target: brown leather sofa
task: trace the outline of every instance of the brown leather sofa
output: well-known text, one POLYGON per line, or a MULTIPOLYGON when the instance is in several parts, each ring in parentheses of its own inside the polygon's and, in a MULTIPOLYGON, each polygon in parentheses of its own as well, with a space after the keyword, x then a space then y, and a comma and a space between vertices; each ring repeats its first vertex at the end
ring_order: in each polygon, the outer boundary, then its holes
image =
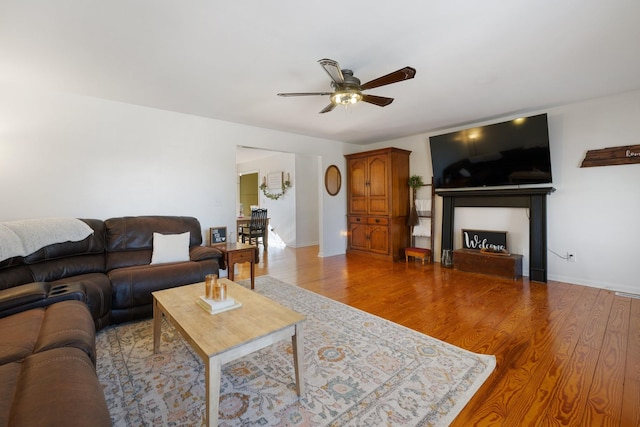
POLYGON ((203 281, 206 274, 219 272, 219 268, 224 268, 222 253, 216 249, 202 246, 201 226, 196 218, 165 216, 116 217, 109 220, 83 219, 95 232, 82 241, 53 244, 25 257, 16 257, 0 262, 0 426, 110 426, 111 422, 103 391, 96 375, 95 332, 106 325, 152 316, 152 291, 203 281), (154 247, 154 233, 170 235, 189 231, 188 261, 151 264, 154 247))
POLYGON ((182 285, 204 281, 206 274, 219 274, 219 267, 224 268, 222 252, 214 248, 202 246, 202 231, 198 220, 191 217, 162 217, 141 216, 106 219, 105 263, 113 294, 111 302, 111 323, 117 323, 152 316, 152 292, 182 285), (153 246, 153 233, 170 234, 184 233, 190 231, 189 254, 190 261, 151 265, 153 246))
POLYGON ((110 416, 101 385, 96 374, 95 326, 92 317, 85 303, 78 301, 62 301, 46 307, 29 309, 0 319, 0 426, 25 427, 59 426, 74 427, 97 426, 111 426, 110 416))
POLYGON ((88 306, 98 330, 112 323, 118 323, 152 316, 152 292, 169 288, 203 281, 206 274, 219 273, 219 268, 225 268, 222 253, 214 248, 202 246, 202 231, 199 221, 194 217, 171 216, 134 216, 108 219, 104 221, 95 219, 83 219, 95 232, 80 242, 68 242, 49 245, 25 257, 16 257, 0 262, 0 318, 31 308, 47 306, 62 300, 73 299, 84 301, 88 306), (153 233, 177 234, 189 231, 189 261, 150 265, 153 251, 153 233))

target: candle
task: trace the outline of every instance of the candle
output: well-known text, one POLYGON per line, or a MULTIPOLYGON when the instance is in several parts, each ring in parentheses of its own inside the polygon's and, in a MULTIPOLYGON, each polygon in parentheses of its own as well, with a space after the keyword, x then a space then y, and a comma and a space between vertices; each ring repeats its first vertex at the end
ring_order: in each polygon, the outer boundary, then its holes
POLYGON ((205 276, 205 298, 210 299, 214 298, 215 294, 215 287, 217 286, 218 282, 218 275, 216 274, 209 274, 205 276))
POLYGON ((220 281, 215 283, 213 289, 213 300, 218 302, 225 301, 227 298, 227 288, 226 283, 220 281))

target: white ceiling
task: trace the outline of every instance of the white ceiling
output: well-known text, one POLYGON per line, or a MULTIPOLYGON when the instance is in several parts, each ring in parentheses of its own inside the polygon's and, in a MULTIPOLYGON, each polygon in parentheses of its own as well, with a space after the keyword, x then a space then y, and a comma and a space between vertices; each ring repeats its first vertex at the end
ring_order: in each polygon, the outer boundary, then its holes
POLYGON ((369 143, 542 109, 610 94, 640 89, 640 0, 487 0, 483 1, 437 0, 394 1, 366 0, 337 1, 255 0, 231 1, 197 0, 0 0, 0 80, 325 138, 354 143, 369 143), (329 78, 316 61, 322 58, 336 59, 364 82, 409 65, 417 69, 416 79, 374 89, 367 93, 396 98, 393 104, 383 108, 363 103, 347 110, 339 108, 328 114, 317 113, 329 103, 328 97, 281 98, 276 92, 330 91, 329 78))

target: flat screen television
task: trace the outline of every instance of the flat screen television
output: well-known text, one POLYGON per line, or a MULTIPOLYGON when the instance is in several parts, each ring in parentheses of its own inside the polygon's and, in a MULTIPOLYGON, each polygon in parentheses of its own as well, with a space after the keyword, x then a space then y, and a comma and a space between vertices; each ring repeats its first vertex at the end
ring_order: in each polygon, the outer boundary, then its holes
POLYGON ((529 117, 515 119, 510 121, 466 129, 450 133, 429 137, 435 188, 471 188, 497 186, 509 186, 552 183, 547 114, 541 114, 529 117))

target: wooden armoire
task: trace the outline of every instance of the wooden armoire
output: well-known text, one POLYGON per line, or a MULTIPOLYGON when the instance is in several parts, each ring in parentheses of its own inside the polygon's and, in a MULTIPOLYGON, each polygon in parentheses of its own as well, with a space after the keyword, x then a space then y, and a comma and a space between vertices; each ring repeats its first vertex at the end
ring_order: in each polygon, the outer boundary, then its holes
POLYGON ((407 222, 410 210, 409 163, 410 151, 394 148, 386 148, 344 156, 347 161, 347 201, 348 241, 347 252, 365 254, 390 260, 404 259, 404 249, 409 243, 409 229, 407 222))

